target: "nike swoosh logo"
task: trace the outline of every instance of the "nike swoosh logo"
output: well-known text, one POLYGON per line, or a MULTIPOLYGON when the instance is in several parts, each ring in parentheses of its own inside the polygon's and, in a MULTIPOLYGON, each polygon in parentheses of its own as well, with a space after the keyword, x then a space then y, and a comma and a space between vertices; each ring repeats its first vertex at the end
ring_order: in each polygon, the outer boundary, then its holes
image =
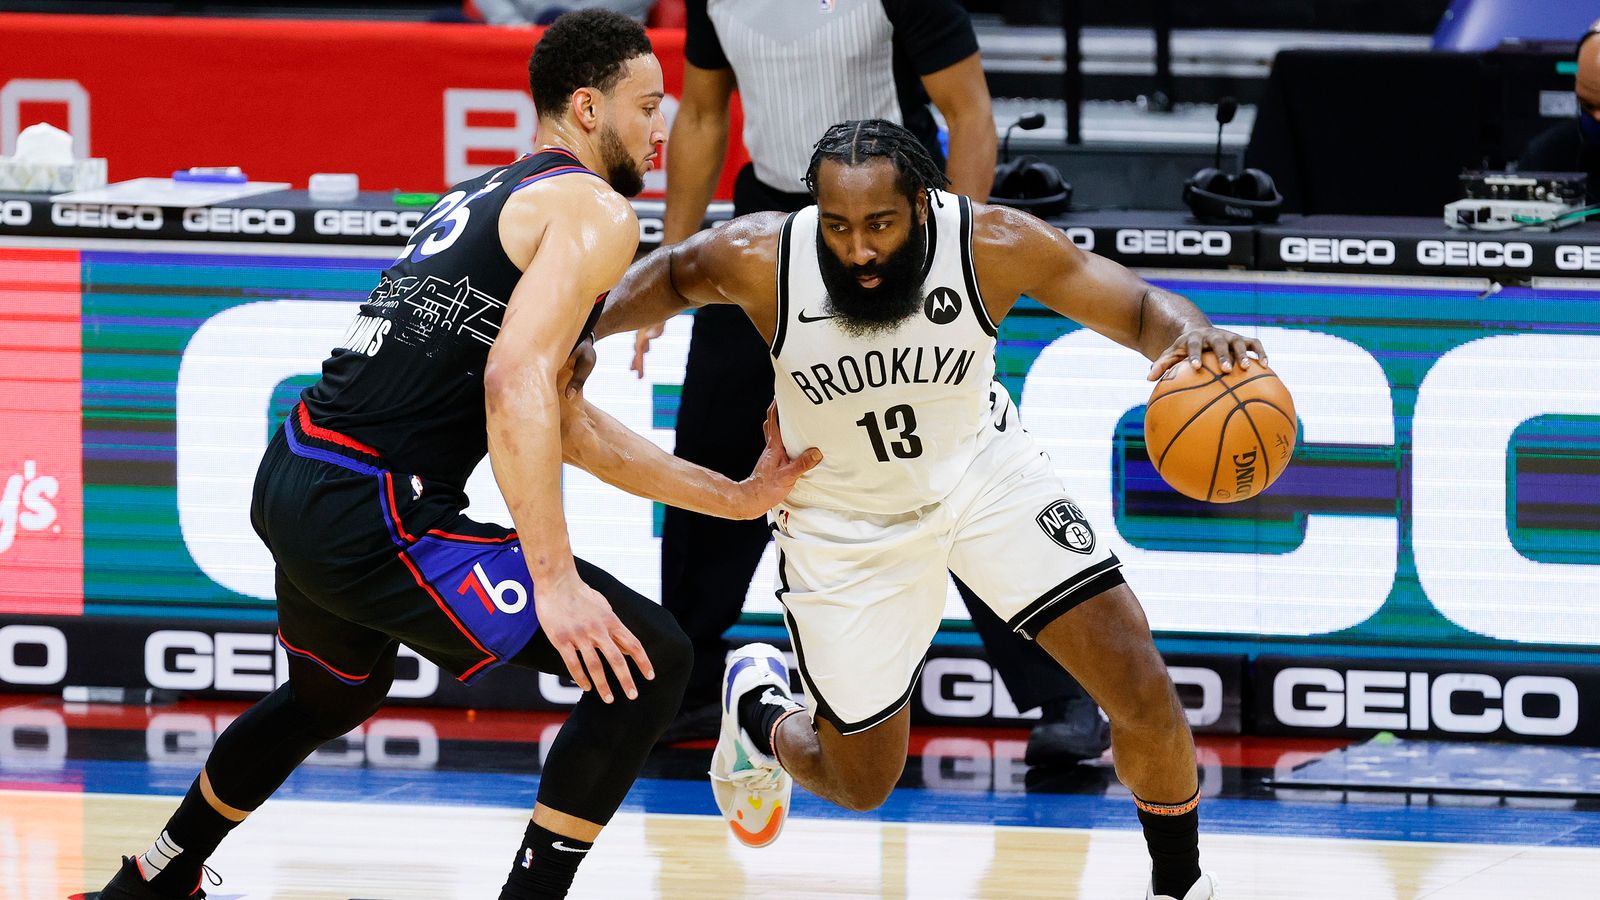
POLYGON ((561 841, 557 840, 550 845, 555 849, 561 850, 566 852, 581 853, 585 853, 589 851, 587 849, 573 848, 564 845, 561 841))
POLYGON ((798 320, 802 323, 810 323, 832 319, 836 317, 835 315, 829 315, 810 317, 803 309, 798 316, 798 320))

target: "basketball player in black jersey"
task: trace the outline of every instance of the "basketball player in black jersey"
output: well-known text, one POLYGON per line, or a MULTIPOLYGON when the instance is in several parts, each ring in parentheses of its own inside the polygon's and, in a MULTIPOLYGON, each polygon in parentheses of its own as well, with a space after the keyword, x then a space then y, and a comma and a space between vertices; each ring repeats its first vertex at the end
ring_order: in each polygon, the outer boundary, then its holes
POLYGON ((791 461, 770 425, 768 449, 750 479, 739 483, 677 459, 586 403, 576 381, 602 294, 619 279, 635 253, 639 226, 629 203, 664 139, 662 72, 642 27, 621 15, 592 9, 561 17, 544 35, 530 60, 530 82, 539 120, 539 151, 451 189, 423 220, 395 264, 386 270, 348 333, 270 444, 258 471, 251 522, 275 556, 280 642, 289 656, 289 680, 225 729, 189 792, 148 851, 125 860, 101 898, 202 897, 203 864, 229 830, 265 801, 311 751, 366 721, 387 695, 400 641, 467 683, 504 663, 569 675, 586 691, 549 751, 531 821, 500 895, 503 900, 564 897, 582 859, 629 789, 649 749, 679 706, 692 655, 687 639, 667 612, 571 553, 561 505, 560 468, 563 458, 620 488, 670 504, 729 518, 756 518, 785 496, 796 479, 820 458, 814 450, 791 461), (464 483, 487 452, 518 531, 466 518, 464 483))

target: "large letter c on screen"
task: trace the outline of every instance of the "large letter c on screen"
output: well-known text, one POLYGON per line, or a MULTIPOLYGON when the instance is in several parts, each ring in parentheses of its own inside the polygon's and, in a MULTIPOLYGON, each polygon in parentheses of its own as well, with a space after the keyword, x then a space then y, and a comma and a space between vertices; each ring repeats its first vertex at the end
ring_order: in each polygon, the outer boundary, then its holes
MULTIPOLYGON (((1393 518, 1307 515, 1303 544, 1286 554, 1146 550, 1132 545, 1115 528, 1109 459, 1116 425, 1129 410, 1145 404, 1152 386, 1144 378, 1149 362, 1086 328, 1063 335, 1043 351, 1027 376, 1022 399, 1023 422, 1051 457, 1068 490, 1125 565, 1125 576, 1140 598, 1155 630, 1288 635, 1322 634, 1352 627, 1373 615, 1385 601, 1395 578, 1399 523, 1393 518)), ((1353 342, 1314 331, 1264 327, 1240 331, 1261 338, 1274 368, 1293 393, 1302 426, 1301 442, 1388 446, 1396 442, 1389 381, 1374 358, 1353 342)))

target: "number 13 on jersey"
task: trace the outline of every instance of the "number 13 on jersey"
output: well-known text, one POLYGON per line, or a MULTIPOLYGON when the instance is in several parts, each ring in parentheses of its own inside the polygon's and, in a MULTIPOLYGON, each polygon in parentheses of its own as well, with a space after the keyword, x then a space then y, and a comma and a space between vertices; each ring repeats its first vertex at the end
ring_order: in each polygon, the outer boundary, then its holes
POLYGON ((869 412, 854 423, 866 429, 877 459, 881 462, 890 462, 890 452, 898 459, 914 459, 922 454, 923 446, 920 438, 915 434, 916 422, 914 410, 910 405, 902 404, 891 407, 884 412, 881 429, 876 412, 869 412), (883 430, 894 431, 891 442, 886 444, 883 430))

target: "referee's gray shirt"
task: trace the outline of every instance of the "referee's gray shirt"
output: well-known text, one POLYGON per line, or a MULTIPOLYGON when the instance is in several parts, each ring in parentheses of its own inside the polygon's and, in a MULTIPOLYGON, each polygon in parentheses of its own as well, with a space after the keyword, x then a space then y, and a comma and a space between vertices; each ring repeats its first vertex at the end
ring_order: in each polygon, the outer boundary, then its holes
POLYGON ((905 125, 941 160, 934 121, 919 77, 939 71, 979 51, 968 14, 952 0, 688 0, 685 57, 700 69, 733 69, 744 111, 744 139, 758 179, 773 189, 793 193, 804 192, 804 176, 814 145, 829 126, 850 119, 881 118, 905 125))

